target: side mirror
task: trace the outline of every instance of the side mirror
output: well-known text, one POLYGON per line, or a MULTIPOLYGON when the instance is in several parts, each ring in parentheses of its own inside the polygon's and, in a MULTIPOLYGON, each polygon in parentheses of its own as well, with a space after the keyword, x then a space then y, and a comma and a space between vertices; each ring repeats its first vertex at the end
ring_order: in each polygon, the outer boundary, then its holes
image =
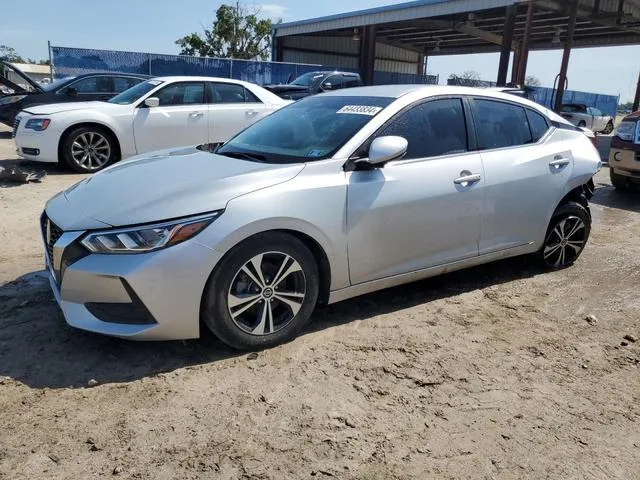
POLYGON ((158 107, 160 103, 160 101, 158 97, 150 97, 146 99, 145 98, 144 105, 151 108, 158 107))
POLYGON ((332 84, 330 82, 326 82, 322 84, 321 87, 324 90, 331 90, 332 88, 332 84))
POLYGON ((64 92, 67 96, 72 97, 76 96, 78 92, 76 88, 72 87, 68 87, 68 88, 64 90, 64 92))
POLYGON ((385 163, 402 158, 407 153, 408 143, 405 138, 397 136, 383 136, 375 139, 370 146, 368 156, 368 163, 373 166, 381 166, 385 163))

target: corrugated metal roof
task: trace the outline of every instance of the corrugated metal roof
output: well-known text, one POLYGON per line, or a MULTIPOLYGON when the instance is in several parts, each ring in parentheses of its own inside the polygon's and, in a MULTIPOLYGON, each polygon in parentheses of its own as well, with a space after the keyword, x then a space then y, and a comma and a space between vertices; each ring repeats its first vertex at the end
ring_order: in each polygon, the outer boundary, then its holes
POLYGON ((321 31, 357 27, 376 24, 468 12, 506 6, 521 2, 517 0, 420 0, 411 2, 392 5, 345 13, 305 20, 274 25, 275 36, 279 37, 290 35, 296 35, 321 31))

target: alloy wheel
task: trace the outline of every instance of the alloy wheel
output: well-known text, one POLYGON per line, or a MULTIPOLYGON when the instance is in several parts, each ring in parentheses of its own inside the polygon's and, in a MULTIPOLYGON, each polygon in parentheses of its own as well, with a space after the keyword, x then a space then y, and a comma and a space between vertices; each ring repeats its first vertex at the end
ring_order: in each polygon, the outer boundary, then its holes
POLYGON ((256 255, 243 265, 236 274, 230 286, 227 297, 227 308, 232 320, 237 327, 246 332, 258 336, 272 334, 282 329, 292 322, 300 310, 305 299, 307 287, 304 272, 298 261, 289 255, 281 252, 272 251, 256 255))
POLYGON ((558 221, 554 228, 548 233, 545 243, 543 254, 544 261, 549 265, 553 267, 562 267, 573 263, 577 258, 585 245, 587 232, 586 226, 582 219, 576 216, 567 216, 558 221))
POLYGON ((111 147, 109 141, 103 134, 96 132, 86 132, 75 137, 71 147, 71 156, 76 164, 87 170, 96 170, 101 168, 107 164, 111 156, 111 147))

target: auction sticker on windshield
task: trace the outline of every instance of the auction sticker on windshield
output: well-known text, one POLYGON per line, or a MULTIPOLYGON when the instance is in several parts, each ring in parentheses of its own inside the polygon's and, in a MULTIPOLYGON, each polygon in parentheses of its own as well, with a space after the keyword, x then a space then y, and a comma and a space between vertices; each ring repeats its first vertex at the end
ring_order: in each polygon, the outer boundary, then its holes
POLYGON ((338 113, 349 114, 358 114, 363 115, 374 116, 383 109, 381 107, 361 105, 346 105, 336 112, 338 113))

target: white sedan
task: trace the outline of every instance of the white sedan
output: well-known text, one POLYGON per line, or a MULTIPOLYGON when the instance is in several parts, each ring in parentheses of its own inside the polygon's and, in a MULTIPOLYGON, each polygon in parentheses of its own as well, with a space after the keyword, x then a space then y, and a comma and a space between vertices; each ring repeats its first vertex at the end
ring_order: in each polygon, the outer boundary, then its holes
POLYGON ((207 77, 159 77, 139 84, 104 102, 97 101, 46 105, 31 107, 17 115, 13 130, 18 154, 28 160, 47 162, 62 162, 76 171, 87 173, 99 171, 114 161, 153 150, 192 145, 222 143, 257 120, 290 103, 254 84, 236 80, 207 77))

